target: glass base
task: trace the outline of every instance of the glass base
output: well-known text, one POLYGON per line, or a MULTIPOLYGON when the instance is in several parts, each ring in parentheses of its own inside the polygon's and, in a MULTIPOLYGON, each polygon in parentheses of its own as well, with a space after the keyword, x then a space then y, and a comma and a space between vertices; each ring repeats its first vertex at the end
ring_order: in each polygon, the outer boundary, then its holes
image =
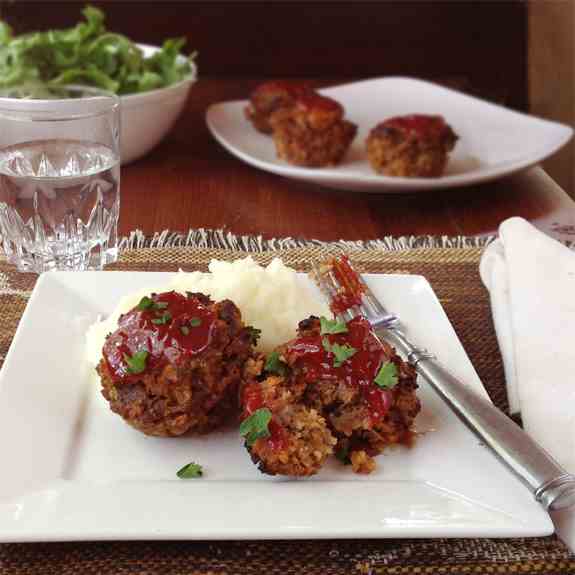
POLYGON ((117 246, 104 248, 100 246, 96 246, 90 252, 80 252, 58 256, 42 254, 24 253, 14 253, 6 254, 9 262, 15 265, 20 272, 37 273, 52 271, 96 271, 101 270, 107 265, 116 262, 119 254, 117 246))

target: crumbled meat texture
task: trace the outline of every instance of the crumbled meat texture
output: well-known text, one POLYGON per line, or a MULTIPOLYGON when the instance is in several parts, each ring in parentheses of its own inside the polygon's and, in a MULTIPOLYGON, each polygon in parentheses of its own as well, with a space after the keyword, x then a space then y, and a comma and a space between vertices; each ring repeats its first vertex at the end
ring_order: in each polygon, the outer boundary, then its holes
POLYGON ((362 474, 368 474, 372 472, 376 467, 375 460, 371 457, 364 450, 352 451, 350 458, 352 467, 352 468, 355 473, 362 474))
POLYGON ((443 174, 448 160, 448 153, 454 148, 457 137, 451 128, 439 117, 431 117, 440 124, 438 129, 429 131, 425 133, 401 129, 382 122, 372 129, 366 141, 368 159, 374 171, 383 175, 399 177, 438 177, 443 174))
POLYGON ((248 447, 252 460, 259 465, 260 470, 265 473, 273 475, 307 476, 317 473, 333 450, 336 441, 329 431, 324 418, 314 410, 298 404, 293 404, 274 411, 274 415, 284 431, 285 438, 278 448, 265 438, 256 440, 252 446, 248 447))
MULTIPOLYGON (((272 411, 275 424, 282 430, 276 438, 272 432, 271 437, 258 439, 250 446, 246 445, 253 461, 259 464, 260 471, 273 475, 308 476, 316 473, 333 451, 336 440, 329 431, 326 421, 316 410, 305 405, 299 401, 304 390, 301 385, 289 385, 288 381, 281 376, 270 375, 260 383, 254 379, 247 385, 258 386, 264 403, 272 411)), ((253 369, 254 364, 250 365, 248 375, 258 376, 264 362, 260 362, 259 369, 253 369)))
POLYGON ((215 304, 207 296, 199 295, 203 303, 212 306, 216 317, 208 347, 197 355, 186 356, 176 364, 169 363, 157 370, 146 372, 136 381, 114 380, 105 359, 96 367, 101 379, 103 396, 108 400, 111 409, 132 426, 148 435, 159 436, 179 436, 189 431, 198 432, 207 432, 219 425, 237 411, 237 392, 245 364, 253 354, 250 331, 243 326, 239 309, 229 299, 215 304))
POLYGON ((317 94, 303 98, 299 98, 292 107, 285 108, 271 116, 270 123, 273 129, 273 137, 278 156, 292 164, 311 167, 320 167, 340 164, 357 132, 357 126, 343 118, 343 108, 335 101, 317 94))
MULTIPOLYGON (((261 470, 267 473, 296 476, 316 474, 330 453, 344 453, 356 473, 369 473, 374 470, 376 465, 373 457, 379 454, 387 447, 398 444, 411 445, 413 438, 412 425, 421 408, 416 393, 417 386, 415 369, 400 358, 389 344, 382 342, 387 355, 397 367, 398 382, 390 391, 392 399, 391 407, 383 417, 373 421, 358 389, 342 381, 324 380, 305 383, 296 361, 289 365, 289 355, 287 373, 283 376, 266 374, 263 370, 263 359, 249 364, 251 369, 248 377, 243 379, 251 386, 259 386, 263 404, 270 409, 278 425, 285 429, 289 441, 278 448, 268 438, 258 439, 249 450, 253 460, 258 463, 261 470)), ((298 332, 301 337, 319 333, 320 327, 319 319, 313 316, 300 322, 298 332)), ((277 351, 283 359, 285 347, 281 346, 277 351)))
MULTIPOLYGON (((213 303, 210 297, 200 292, 186 292, 186 295, 191 298, 195 298, 202 304, 208 306, 213 303)), ((234 305, 232 301, 226 300, 221 303, 226 305, 230 303, 234 305)))
POLYGON ((298 95, 312 90, 306 84, 300 83, 280 81, 270 81, 260 85, 252 92, 249 103, 245 110, 245 114, 247 118, 257 130, 265 134, 272 134, 272 128, 270 121, 271 116, 280 110, 291 107, 295 102, 298 95))

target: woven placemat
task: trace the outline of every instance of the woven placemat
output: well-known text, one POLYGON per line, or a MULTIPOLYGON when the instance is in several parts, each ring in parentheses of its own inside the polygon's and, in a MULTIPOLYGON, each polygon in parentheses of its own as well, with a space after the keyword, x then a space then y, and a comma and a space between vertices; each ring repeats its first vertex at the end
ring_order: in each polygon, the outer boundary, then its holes
MULTIPOLYGON (((206 574, 265 573, 270 575, 305 573, 328 575, 373 574, 527 574, 550 575, 575 573, 575 556, 554 536, 541 538, 396 540, 202 542, 142 542, 15 544, 0 545, 0 575, 73 574, 206 574)), ((430 281, 456 331, 495 404, 506 411, 507 405, 502 365, 492 324, 487 293, 480 282, 478 267, 481 248, 447 248, 443 249, 413 249, 405 251, 389 251, 382 249, 352 249, 350 253, 359 270, 367 272, 422 274, 430 281)), ((158 271, 206 269, 211 258, 234 259, 247 255, 241 250, 172 247, 168 248, 147 248, 124 251, 119 262, 109 269, 158 271)), ((0 325, 0 360, 4 359, 14 332, 36 278, 32 275, 16 273, 11 267, 0 261, 0 306, 2 317, 0 325)), ((258 252, 251 255, 259 262, 266 263, 279 254, 287 264, 306 272, 312 260, 323 257, 335 249, 325 245, 312 245, 306 247, 258 252)))

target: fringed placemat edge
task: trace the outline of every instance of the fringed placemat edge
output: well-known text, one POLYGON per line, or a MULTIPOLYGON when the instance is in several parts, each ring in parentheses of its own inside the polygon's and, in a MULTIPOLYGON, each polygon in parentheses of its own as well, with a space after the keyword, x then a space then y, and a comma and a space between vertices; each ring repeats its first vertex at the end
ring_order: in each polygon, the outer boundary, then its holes
POLYGON ((186 247, 206 249, 221 249, 253 253, 285 250, 312 246, 338 248, 349 250, 363 250, 368 249, 390 251, 398 251, 415 249, 452 248, 456 249, 485 247, 494 240, 496 236, 440 236, 428 235, 390 236, 369 240, 337 240, 329 241, 289 237, 277 238, 265 238, 260 235, 240 235, 224 229, 213 229, 199 228, 181 232, 166 230, 147 236, 142 230, 136 229, 120 239, 119 245, 120 251, 129 251, 147 248, 182 248, 186 247))

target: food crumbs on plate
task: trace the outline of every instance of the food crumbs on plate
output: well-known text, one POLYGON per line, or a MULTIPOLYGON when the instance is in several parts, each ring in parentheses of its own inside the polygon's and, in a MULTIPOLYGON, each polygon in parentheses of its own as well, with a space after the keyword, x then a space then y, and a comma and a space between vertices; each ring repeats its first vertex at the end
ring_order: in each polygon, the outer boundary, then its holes
POLYGON ((203 469, 201 465, 193 462, 190 462, 177 471, 177 476, 181 479, 187 479, 198 478, 203 476, 203 469))

